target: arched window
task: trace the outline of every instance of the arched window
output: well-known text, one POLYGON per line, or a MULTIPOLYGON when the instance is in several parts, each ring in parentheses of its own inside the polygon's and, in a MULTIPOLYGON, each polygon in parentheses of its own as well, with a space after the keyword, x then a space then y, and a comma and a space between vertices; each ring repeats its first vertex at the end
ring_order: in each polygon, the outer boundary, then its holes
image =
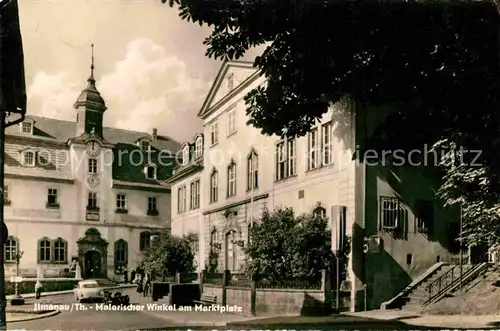
POLYGON ((326 209, 320 206, 318 206, 313 210, 313 214, 317 217, 324 218, 326 218, 326 209))
POLYGON ((6 242, 5 244, 4 253, 4 261, 8 263, 12 263, 16 262, 16 257, 18 249, 18 242, 15 238, 11 237, 9 237, 6 242))
POLYGON ((51 253, 51 242, 48 238, 44 238, 40 240, 39 240, 38 244, 39 256, 39 262, 48 263, 50 263, 52 258, 51 253))
POLYGON ((210 202, 217 202, 218 200, 218 174, 217 170, 214 169, 210 177, 210 202))
POLYGON ((248 155, 247 160, 247 190, 252 190, 257 188, 258 186, 258 156, 255 151, 253 151, 248 155))
POLYGON ((195 145, 195 159, 196 159, 200 158, 203 154, 203 138, 204 137, 200 136, 196 138, 195 145))
POLYGON ((117 273, 121 272, 121 266, 126 267, 128 263, 128 245, 126 241, 122 239, 120 239, 115 242, 114 247, 114 255, 115 273, 117 273))
POLYGON ((189 144, 188 144, 183 148, 182 155, 182 163, 183 165, 187 165, 189 162, 189 144))
POLYGON ((140 250, 143 251, 147 250, 150 246, 151 242, 151 234, 149 231, 145 231, 140 233, 140 250))
POLYGON ((67 242, 61 238, 57 238, 54 242, 54 262, 59 263, 67 263, 67 256, 68 251, 67 242))
POLYGON ((228 167, 228 174, 227 197, 231 197, 236 195, 236 164, 232 160, 230 164, 228 167))

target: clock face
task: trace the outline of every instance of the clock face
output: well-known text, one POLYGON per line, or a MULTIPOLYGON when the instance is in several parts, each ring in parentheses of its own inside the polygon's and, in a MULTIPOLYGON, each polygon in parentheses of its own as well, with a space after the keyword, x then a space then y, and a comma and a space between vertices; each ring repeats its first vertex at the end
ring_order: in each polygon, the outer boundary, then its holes
POLYGON ((99 155, 100 151, 100 146, 98 142, 93 140, 88 142, 87 143, 86 148, 87 146, 87 152, 89 156, 95 156, 99 155))

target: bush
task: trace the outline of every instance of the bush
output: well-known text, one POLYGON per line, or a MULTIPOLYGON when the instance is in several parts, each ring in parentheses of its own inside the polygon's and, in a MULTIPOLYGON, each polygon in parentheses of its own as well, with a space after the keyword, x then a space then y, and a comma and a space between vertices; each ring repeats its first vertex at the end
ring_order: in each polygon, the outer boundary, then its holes
MULTIPOLYGON (((42 291, 45 292, 61 291, 72 290, 78 282, 77 280, 67 280, 61 281, 41 280, 42 286, 42 291)), ((19 283, 18 290, 19 288, 19 294, 26 294, 35 292, 35 288, 36 280, 30 280, 19 283)), ((15 283, 6 280, 5 285, 5 291, 6 295, 11 295, 15 294, 15 283)))

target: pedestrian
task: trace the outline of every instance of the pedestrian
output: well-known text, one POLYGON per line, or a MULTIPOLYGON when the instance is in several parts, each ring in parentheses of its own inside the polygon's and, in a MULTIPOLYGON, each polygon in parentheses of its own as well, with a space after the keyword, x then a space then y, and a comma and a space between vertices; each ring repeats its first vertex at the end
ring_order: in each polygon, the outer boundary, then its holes
POLYGON ((149 295, 150 283, 150 278, 147 273, 144 278, 144 286, 143 293, 144 297, 147 297, 149 295))
POLYGON ((134 282, 136 277, 136 273, 134 269, 131 270, 131 275, 130 282, 132 283, 134 282))
POLYGON ((124 283, 127 284, 128 282, 128 272, 127 268, 124 268, 124 283))
POLYGON ((35 285, 35 297, 37 300, 41 298, 42 289, 42 285, 40 281, 38 279, 35 285))
POLYGON ((143 291, 143 285, 142 280, 139 273, 138 275, 137 273, 136 278, 137 288, 137 292, 142 295, 143 291))

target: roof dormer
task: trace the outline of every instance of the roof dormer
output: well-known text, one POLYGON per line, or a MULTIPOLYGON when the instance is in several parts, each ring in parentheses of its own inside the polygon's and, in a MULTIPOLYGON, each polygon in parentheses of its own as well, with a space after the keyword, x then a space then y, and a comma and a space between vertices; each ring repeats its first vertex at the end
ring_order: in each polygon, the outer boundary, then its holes
POLYGON ((196 160, 202 157, 203 155, 204 142, 204 138, 202 134, 198 134, 195 136, 194 143, 194 147, 195 145, 194 152, 194 159, 196 160))
POLYGON ((190 160, 190 145, 189 143, 185 143, 182 148, 182 165, 184 166, 188 164, 190 160))
POLYGON ((154 180, 158 179, 157 178, 157 168, 156 164, 148 164, 144 169, 144 173, 147 179, 154 180))
POLYGON ((33 135, 35 121, 32 119, 28 119, 30 118, 26 119, 18 125, 20 125, 20 132, 26 134, 33 135))
POLYGON ((145 137, 139 138, 136 142, 137 146, 143 151, 147 152, 151 151, 151 147, 152 139, 147 136, 143 136, 145 137))

